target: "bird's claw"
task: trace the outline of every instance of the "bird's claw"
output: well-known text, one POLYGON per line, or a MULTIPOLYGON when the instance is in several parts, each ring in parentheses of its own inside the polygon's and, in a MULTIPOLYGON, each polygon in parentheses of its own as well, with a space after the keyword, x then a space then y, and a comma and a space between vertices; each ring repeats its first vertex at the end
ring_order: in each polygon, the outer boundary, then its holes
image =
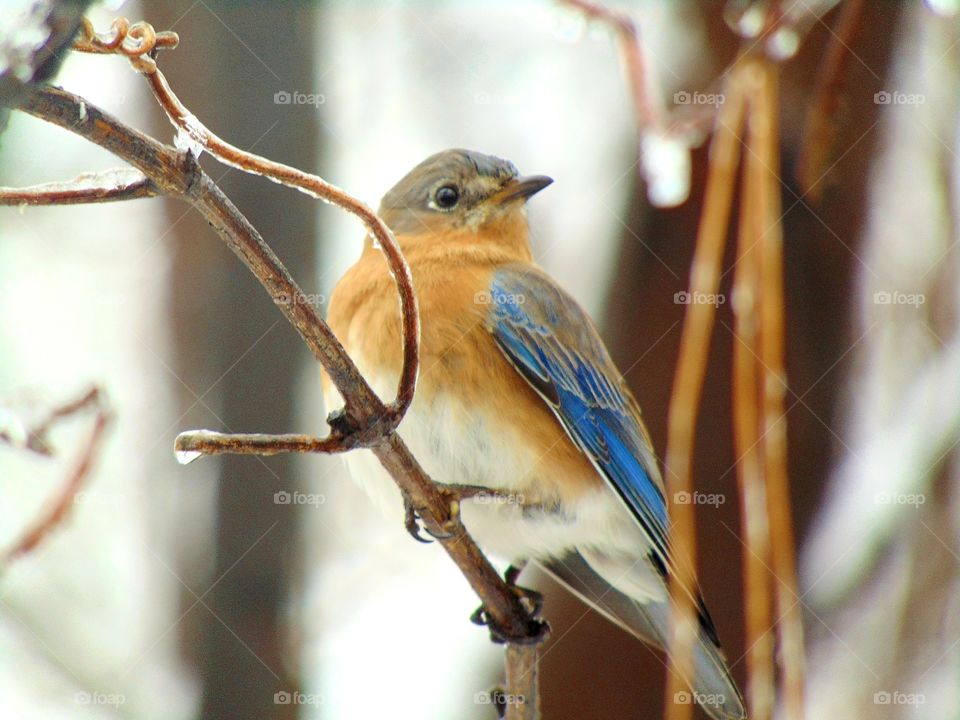
POLYGON ((543 642, 549 635, 550 627, 546 621, 536 617, 530 617, 528 621, 525 634, 517 636, 498 626, 487 612, 485 607, 481 605, 470 616, 471 622, 477 625, 487 627, 492 642, 500 644, 536 645, 543 642))
POLYGON ((472 623, 488 627, 492 641, 499 644, 510 643, 529 645, 543 642, 548 634, 550 629, 549 624, 540 618, 543 604, 543 596, 540 592, 517 585, 517 580, 525 565, 525 563, 518 565, 510 565, 504 573, 504 579, 508 587, 517 597, 529 617, 528 632, 524 637, 515 637, 498 628, 482 605, 473 612, 470 617, 472 623))
POLYGON ((441 527, 441 532, 436 532, 425 525, 421 525, 419 514, 410 498, 404 494, 405 528, 412 537, 419 542, 427 544, 434 540, 422 537, 420 530, 424 531, 436 540, 445 540, 454 537, 456 528, 460 521, 459 517, 460 507, 458 498, 452 496, 448 498, 450 508, 449 519, 441 527))
POLYGON ((529 614, 533 617, 539 616, 542 610, 543 604, 543 596, 540 592, 518 585, 519 577, 526 565, 525 561, 518 564, 511 564, 504 573, 504 580, 507 585, 517 596, 529 614))
POLYGON ((421 529, 427 530, 425 527, 422 528, 417 514, 411 501, 405 495, 404 500, 404 510, 405 516, 404 523, 406 531, 417 541, 426 544, 432 543, 431 539, 422 537, 420 533, 421 529))

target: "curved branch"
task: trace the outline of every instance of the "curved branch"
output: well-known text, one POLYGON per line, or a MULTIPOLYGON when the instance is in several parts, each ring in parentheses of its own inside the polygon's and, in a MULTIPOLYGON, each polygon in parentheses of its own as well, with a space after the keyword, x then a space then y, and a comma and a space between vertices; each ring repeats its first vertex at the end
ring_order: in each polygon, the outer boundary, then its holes
MULTIPOLYGON (((11 547, 0 555, 0 566, 5 566, 36 548, 57 527, 65 520, 77 498, 78 493, 99 456, 102 445, 112 414, 106 404, 100 389, 95 387, 76 400, 54 409, 46 418, 27 433, 22 446, 44 455, 51 455, 47 434, 56 422, 91 407, 96 408, 97 412, 92 429, 75 462, 54 501, 14 543, 11 547)), ((0 432, 0 440, 11 440, 0 432)))
POLYGON ((403 363, 395 401, 388 408, 392 423, 397 426, 413 400, 419 367, 420 322, 411 272, 392 232, 371 208, 340 188, 316 176, 287 165, 272 161, 240 149, 215 135, 183 106, 160 71, 155 68, 144 72, 157 99, 176 128, 219 160, 243 171, 262 175, 300 190, 321 200, 334 204, 359 218, 384 254, 397 287, 401 307, 403 350, 403 363))

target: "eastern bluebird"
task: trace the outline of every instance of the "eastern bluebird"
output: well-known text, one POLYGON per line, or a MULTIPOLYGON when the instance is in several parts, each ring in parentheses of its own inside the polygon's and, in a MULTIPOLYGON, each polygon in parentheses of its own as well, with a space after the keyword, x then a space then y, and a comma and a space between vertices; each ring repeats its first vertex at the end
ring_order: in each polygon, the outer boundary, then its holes
MULTIPOLYGON (((461 503, 463 524, 485 552, 518 564, 532 559, 594 608, 645 642, 664 649, 668 636, 670 611, 667 581, 672 564, 663 481, 639 408, 586 312, 559 285, 534 264, 528 239, 526 201, 553 181, 545 176, 520 177, 512 162, 457 148, 438 153, 419 164, 382 198, 379 214, 396 235, 412 271, 422 320, 421 369, 415 399, 397 431, 432 478, 439 482, 492 490, 461 503)), ((329 303, 329 323, 376 392, 384 399, 392 399, 401 371, 401 326, 396 290, 384 259, 368 237, 361 257, 337 284, 329 303)), ((742 697, 732 678, 711 619, 697 589, 693 590, 700 623, 692 695, 715 719, 740 720, 746 717, 742 697)), ((358 450, 345 455, 350 472, 384 508, 403 509, 398 488, 369 450, 358 450)), ((341 400, 327 380, 323 388, 328 408, 341 400)))

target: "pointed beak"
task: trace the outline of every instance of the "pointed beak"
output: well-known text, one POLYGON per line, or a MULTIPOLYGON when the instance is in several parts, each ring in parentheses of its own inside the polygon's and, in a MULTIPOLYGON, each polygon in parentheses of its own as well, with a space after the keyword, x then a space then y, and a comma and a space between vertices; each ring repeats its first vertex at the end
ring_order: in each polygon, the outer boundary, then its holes
POLYGON ((526 200, 553 183, 553 179, 549 177, 541 175, 534 176, 522 176, 511 179, 493 198, 497 204, 503 205, 518 199, 526 200))

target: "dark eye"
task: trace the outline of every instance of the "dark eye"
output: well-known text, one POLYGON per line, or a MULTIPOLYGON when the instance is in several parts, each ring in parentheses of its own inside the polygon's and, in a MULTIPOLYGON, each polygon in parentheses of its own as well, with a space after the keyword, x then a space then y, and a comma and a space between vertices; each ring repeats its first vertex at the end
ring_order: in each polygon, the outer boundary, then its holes
POLYGON ((451 209, 457 204, 460 198, 459 190, 454 186, 448 184, 437 189, 434 196, 435 202, 438 208, 443 209, 451 209))

